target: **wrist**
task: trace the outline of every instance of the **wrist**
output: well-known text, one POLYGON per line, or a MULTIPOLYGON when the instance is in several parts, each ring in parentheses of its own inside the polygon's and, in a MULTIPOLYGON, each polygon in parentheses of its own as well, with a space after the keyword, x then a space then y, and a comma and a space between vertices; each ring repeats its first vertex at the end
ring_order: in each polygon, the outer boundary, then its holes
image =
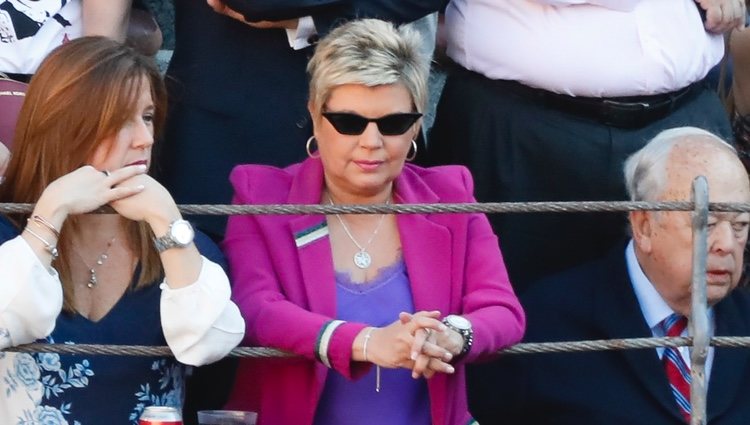
POLYGON ((453 361, 455 361, 467 355, 471 349, 473 342, 473 328, 471 322, 463 316, 455 315, 447 315, 442 321, 450 330, 458 334, 460 341, 458 345, 460 348, 457 353, 455 353, 453 361))
POLYGON ((366 327, 359 332, 355 338, 352 348, 352 359, 355 361, 366 362, 371 360, 372 348, 372 335, 376 328, 374 327, 366 327), (369 354, 368 358, 368 350, 370 350, 369 354))
POLYGON ((184 248, 190 245, 194 241, 195 232, 191 224, 187 221, 180 218, 172 221, 163 234, 155 233, 155 236, 153 240, 156 250, 161 253, 173 248, 184 248))
POLYGON ((169 231, 170 227, 174 222, 183 219, 177 208, 172 211, 166 212, 162 214, 156 214, 146 218, 146 222, 148 223, 152 230, 155 236, 158 237, 165 235, 169 231))
POLYGON ((37 216, 41 217, 47 221, 52 226, 57 229, 61 229, 64 222, 67 218, 69 214, 68 208, 62 203, 58 203, 51 200, 45 195, 46 189, 37 202, 30 216, 30 217, 37 216))

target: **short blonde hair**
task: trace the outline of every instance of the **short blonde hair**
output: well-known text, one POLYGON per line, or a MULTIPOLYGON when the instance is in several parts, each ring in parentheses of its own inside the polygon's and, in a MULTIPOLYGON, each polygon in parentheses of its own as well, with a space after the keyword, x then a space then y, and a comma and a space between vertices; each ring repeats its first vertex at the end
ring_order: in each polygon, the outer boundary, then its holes
POLYGON ((406 26, 397 27, 390 23, 375 19, 364 19, 349 22, 335 29, 320 41, 307 67, 310 78, 309 97, 317 113, 329 98, 333 89, 344 84, 360 84, 370 87, 399 83, 404 85, 411 95, 414 106, 418 112, 423 112, 428 96, 427 81, 429 76, 430 58, 421 51, 422 40, 418 32, 406 26))

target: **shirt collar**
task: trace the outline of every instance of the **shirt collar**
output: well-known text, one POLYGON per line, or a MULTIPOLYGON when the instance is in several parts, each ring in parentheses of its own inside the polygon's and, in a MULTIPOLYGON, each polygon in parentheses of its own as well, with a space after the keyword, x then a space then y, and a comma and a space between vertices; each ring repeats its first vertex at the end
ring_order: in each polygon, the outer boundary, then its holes
MULTIPOLYGON (((631 239, 625 250, 626 262, 629 276, 643 315, 649 328, 653 330, 657 328, 664 319, 675 313, 663 299, 643 271, 637 259, 634 249, 634 241, 631 239)), ((708 311, 708 315, 711 331, 713 328, 713 307, 709 307, 708 311)))
POLYGON ((625 250, 625 254, 628 271, 632 285, 643 315, 650 329, 652 329, 657 326, 670 315, 675 313, 663 299, 643 271, 639 263, 635 254, 633 240, 631 239, 625 250))

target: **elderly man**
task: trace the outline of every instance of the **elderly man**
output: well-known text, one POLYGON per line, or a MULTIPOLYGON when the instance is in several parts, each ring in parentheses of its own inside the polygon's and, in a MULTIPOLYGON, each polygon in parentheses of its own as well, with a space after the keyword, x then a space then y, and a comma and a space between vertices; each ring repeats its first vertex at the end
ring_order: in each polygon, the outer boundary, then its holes
MULTIPOLYGON (((685 318, 690 312, 692 233, 690 212, 630 212, 632 240, 601 260, 549 278, 533 287, 522 297, 528 316, 527 341, 559 341, 687 335, 685 318)), ((480 407, 498 412, 503 424, 685 424, 690 418, 688 348, 660 349, 508 356, 501 360, 493 380, 497 389, 489 399, 493 405, 480 407)), ((700 175, 707 176, 711 202, 750 202, 750 186, 747 175, 733 148, 712 134, 695 128, 685 127, 662 132, 625 162, 627 188, 633 200, 666 201, 690 199, 692 179, 700 175)), ((707 273, 710 331, 712 335, 750 335, 750 296, 745 289, 735 289, 740 278, 750 213, 711 213, 709 219, 707 273)), ((747 424, 750 417, 750 362, 750 351, 738 349, 710 348, 706 366, 708 382, 707 416, 709 425, 747 424)), ((482 425, 496 423, 477 416, 482 425)))

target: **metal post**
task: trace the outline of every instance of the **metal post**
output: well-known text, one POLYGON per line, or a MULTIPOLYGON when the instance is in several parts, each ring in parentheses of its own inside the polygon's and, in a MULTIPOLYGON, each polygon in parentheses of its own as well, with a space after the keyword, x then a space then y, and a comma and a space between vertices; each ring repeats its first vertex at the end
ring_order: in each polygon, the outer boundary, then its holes
POLYGON ((705 365, 709 345, 706 282, 706 270, 708 243, 707 238, 708 202, 708 184, 706 178, 699 175, 694 181, 692 195, 694 206, 692 221, 693 242, 691 315, 689 319, 690 333, 693 339, 693 343, 690 349, 691 361, 691 392, 690 396, 691 406, 691 425, 705 425, 707 421, 706 416, 706 407, 707 391, 705 373, 705 365))

